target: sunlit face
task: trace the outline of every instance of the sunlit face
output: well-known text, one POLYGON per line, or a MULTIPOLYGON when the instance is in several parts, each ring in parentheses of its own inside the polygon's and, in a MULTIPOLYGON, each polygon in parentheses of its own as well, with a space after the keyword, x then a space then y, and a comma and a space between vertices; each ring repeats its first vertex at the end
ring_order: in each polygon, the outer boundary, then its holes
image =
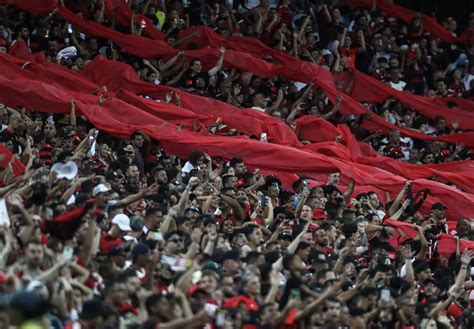
POLYGON ((374 193, 370 195, 369 200, 372 206, 376 209, 380 206, 380 202, 377 195, 374 193))
POLYGON ((260 245, 264 242, 263 235, 263 234, 260 228, 256 228, 252 233, 249 237, 249 242, 253 243, 255 245, 260 245))
POLYGON ((225 220, 223 224, 223 229, 222 229, 224 234, 232 234, 234 226, 232 221, 230 220, 225 220))
POLYGON ((221 199, 218 195, 213 195, 211 201, 211 203, 212 207, 217 208, 219 207, 221 199))
POLYGON ((167 251, 171 254, 178 254, 183 250, 184 246, 184 241, 182 237, 176 234, 172 234, 166 242, 166 247, 167 251))
POLYGON ((218 282, 215 277, 209 274, 207 274, 202 276, 200 281, 199 282, 200 286, 201 286, 210 294, 212 293, 216 290, 218 286, 218 282))
POLYGON ((200 73, 202 70, 202 64, 199 60, 195 60, 197 61, 194 61, 192 66, 191 67, 193 71, 193 72, 198 73, 200 73))
POLYGON ((428 164, 433 164, 435 163, 435 159, 433 154, 431 153, 426 154, 423 158, 423 163, 428 164))
POLYGON ((246 284, 245 287, 246 292, 251 296, 255 296, 259 295, 260 291, 260 279, 259 277, 255 275, 250 278, 246 284))
POLYGON ((130 180, 133 181, 138 180, 140 173, 138 167, 134 165, 130 165, 127 171, 127 177, 130 182, 130 180))
POLYGON ((316 231, 315 231, 313 235, 313 239, 317 245, 322 246, 327 246, 329 243, 329 241, 326 230, 320 229, 316 231))
POLYGON ((312 219, 312 210, 310 206, 306 205, 304 205, 301 212, 301 218, 307 221, 312 219))
POLYGON ((327 304, 327 309, 325 313, 325 315, 326 319, 335 322, 337 322, 341 314, 341 307, 340 303, 331 301, 328 301, 327 304))
POLYGON ((54 124, 48 122, 48 123, 45 124, 44 129, 44 136, 47 138, 54 138, 56 134, 56 129, 54 125, 54 124))
POLYGON ((159 183, 160 184, 166 184, 168 182, 168 178, 167 174, 165 170, 159 170, 155 173, 154 178, 155 176, 155 181, 159 183))
POLYGON ((340 174, 338 173, 331 173, 333 174, 329 174, 328 179, 328 183, 326 184, 331 185, 338 186, 338 185, 340 181, 340 174))
POLYGON ((237 191, 236 196, 237 200, 245 202, 249 202, 248 197, 245 191, 240 189, 240 190, 237 191))

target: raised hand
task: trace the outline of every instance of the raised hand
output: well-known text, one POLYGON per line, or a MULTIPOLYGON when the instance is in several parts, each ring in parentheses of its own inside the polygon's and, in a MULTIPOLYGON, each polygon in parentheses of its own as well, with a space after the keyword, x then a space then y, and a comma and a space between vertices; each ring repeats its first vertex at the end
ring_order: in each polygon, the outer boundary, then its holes
POLYGON ((196 177, 191 177, 189 180, 188 185, 192 188, 196 187, 199 184, 200 180, 196 177))
POLYGON ((473 254, 470 250, 466 248, 461 256, 461 261, 463 265, 469 265, 473 256, 473 254))

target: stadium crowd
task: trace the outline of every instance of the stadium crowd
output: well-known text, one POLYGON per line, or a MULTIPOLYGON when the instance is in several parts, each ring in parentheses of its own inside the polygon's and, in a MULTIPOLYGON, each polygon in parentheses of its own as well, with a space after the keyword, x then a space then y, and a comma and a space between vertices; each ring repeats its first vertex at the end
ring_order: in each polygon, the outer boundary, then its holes
MULTIPOLYGON (((342 188, 339 172, 330 173, 320 185, 309 177, 300 177, 288 188, 276 175, 264 175, 256 168, 249 169, 239 155, 225 160, 197 149, 184 159, 171 154, 140 129, 125 140, 98 130, 77 108, 72 98, 68 115, 37 112, 30 108, 0 104, 0 328, 104 329, 109 328, 248 328, 474 328, 474 273, 472 249, 462 247, 461 241, 474 241, 474 222, 463 218, 447 218, 443 200, 433 203, 428 212, 420 210, 430 191, 414 193, 409 179, 398 194, 354 193, 354 180, 342 188), (447 233, 457 241, 452 254, 438 253, 438 238, 447 233), (408 235, 402 226, 416 233, 408 235)), ((316 82, 306 84, 277 77, 265 78, 223 64, 227 49, 222 46, 214 66, 204 68, 200 60, 187 58, 182 51, 173 57, 146 59, 131 55, 110 41, 85 34, 63 19, 55 10, 46 15, 32 15, 10 3, 0 7, 0 51, 9 53, 22 42, 31 53, 44 52, 47 61, 81 73, 98 55, 130 65, 143 82, 171 86, 199 96, 217 99, 239 108, 265 112, 296 130, 298 117, 317 116, 335 125, 347 125, 360 142, 367 143, 383 156, 416 165, 435 164, 470 159, 474 152, 463 144, 410 138, 394 128, 387 134, 362 128, 364 122, 378 115, 394 126, 411 129, 432 137, 463 133, 459 122, 438 116, 432 120, 394 96, 377 103, 362 102, 372 115, 340 114, 341 103, 354 87, 356 70, 371 76, 398 91, 422 96, 452 98, 446 105, 458 113, 459 99, 474 101, 474 43, 449 44, 425 31, 419 15, 408 23, 380 11, 375 0, 371 8, 348 9, 344 1, 266 0, 229 1, 123 0, 134 14, 127 27, 104 15, 106 0, 61 1, 62 5, 90 20, 128 34, 141 36, 150 21, 172 47, 193 49, 192 39, 200 36, 200 29, 184 36, 179 31, 205 24, 226 39, 235 35, 257 38, 270 48, 318 65, 335 76, 347 75, 334 104, 316 82), (142 13, 149 21, 135 19, 142 13)), ((474 13, 459 12, 468 25, 459 27, 454 17, 440 19, 440 23, 455 36, 474 26, 474 13)), ((218 118, 206 127, 206 134, 232 136, 244 134, 218 118)), ((146 98, 182 106, 178 93, 169 92, 164 99, 146 98)), ((268 143, 266 134, 251 137, 268 143)), ((299 135, 302 144, 313 143, 299 135)))

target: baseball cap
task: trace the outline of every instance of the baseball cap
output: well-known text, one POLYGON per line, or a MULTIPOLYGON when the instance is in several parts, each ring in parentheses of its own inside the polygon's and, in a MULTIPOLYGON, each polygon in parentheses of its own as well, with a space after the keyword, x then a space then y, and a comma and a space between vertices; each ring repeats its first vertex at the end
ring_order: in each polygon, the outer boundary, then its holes
POLYGON ((131 253, 132 257, 135 257, 139 255, 145 255, 149 254, 151 250, 149 246, 146 243, 140 242, 132 249, 131 253))
POLYGON ((92 193, 93 197, 95 197, 99 194, 101 193, 105 193, 111 191, 111 189, 108 185, 102 184, 98 184, 100 185, 95 186, 92 193))
POLYGON ((132 230, 130 226, 130 220, 128 216, 124 214, 118 214, 116 215, 115 215, 112 221, 112 224, 114 224, 118 226, 121 231, 130 231, 132 230))
POLYGON ((437 202, 433 204, 431 208, 433 210, 446 210, 447 208, 444 204, 440 202, 437 202))
POLYGON ((289 240, 289 241, 293 240, 293 239, 292 235, 286 232, 282 232, 284 233, 279 234, 278 239, 283 240, 289 240))
POLYGON ((56 177, 59 179, 64 179, 71 180, 76 176, 78 172, 78 168, 77 164, 73 161, 69 161, 65 163, 58 162, 54 164, 51 168, 52 171, 56 173, 56 177))
POLYGON ((332 54, 332 53, 331 51, 327 49, 323 49, 321 52, 322 55, 324 56, 332 54))
POLYGON ((207 295, 208 293, 205 288, 199 285, 192 285, 188 290, 188 295, 191 297, 195 295, 195 294, 199 292, 203 293, 207 295))
POLYGON ((112 181, 117 180, 122 178, 124 176, 119 175, 117 172, 113 171, 110 172, 109 172, 105 175, 105 179, 108 181, 112 181))

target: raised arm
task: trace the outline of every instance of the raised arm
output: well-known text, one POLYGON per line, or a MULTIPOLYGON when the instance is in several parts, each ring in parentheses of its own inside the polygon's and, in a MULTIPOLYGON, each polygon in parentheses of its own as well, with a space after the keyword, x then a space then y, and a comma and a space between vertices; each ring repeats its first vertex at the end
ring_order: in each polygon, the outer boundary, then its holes
POLYGON ((351 178, 349 182, 349 184, 346 191, 343 195, 344 202, 348 202, 346 201, 349 200, 351 196, 354 191, 355 183, 355 181, 351 178))
POLYGON ((328 120, 338 112, 341 104, 342 102, 342 97, 339 93, 336 97, 336 103, 332 110, 329 112, 323 115, 322 117, 324 120, 328 120))
POLYGON ((223 201, 229 204, 229 205, 233 210, 235 215, 240 219, 244 218, 245 214, 244 210, 242 208, 238 202, 237 200, 236 200, 232 197, 226 194, 222 193, 221 192, 220 196, 223 201))
POLYGON ((212 76, 216 75, 221 69, 223 64, 225 51, 226 51, 224 47, 220 47, 219 49, 220 53, 218 60, 215 66, 211 69, 208 72, 209 75, 212 76))
MULTIPOLYGON (((309 226, 312 222, 308 221, 303 229, 298 235, 291 243, 288 247, 287 250, 288 250, 288 254, 294 254, 301 240, 306 233, 307 233, 309 226)), ((283 268, 283 257, 280 257, 272 266, 272 267, 276 272, 280 272, 283 268)))
POLYGON ((394 200, 388 211, 390 215, 392 215, 399 209, 404 196, 407 189, 408 188, 411 186, 412 182, 413 181, 408 180, 400 191, 397 196, 394 200))
POLYGON ((284 94, 283 96, 283 92, 280 88, 278 91, 277 97, 275 101, 272 105, 267 112, 271 113, 273 111, 279 108, 283 100, 284 94))
POLYGON ((186 205, 188 201, 191 190, 199 184, 199 179, 196 177, 191 177, 189 180, 187 185, 181 196, 177 205, 177 211, 179 216, 183 215, 186 208, 186 205))

